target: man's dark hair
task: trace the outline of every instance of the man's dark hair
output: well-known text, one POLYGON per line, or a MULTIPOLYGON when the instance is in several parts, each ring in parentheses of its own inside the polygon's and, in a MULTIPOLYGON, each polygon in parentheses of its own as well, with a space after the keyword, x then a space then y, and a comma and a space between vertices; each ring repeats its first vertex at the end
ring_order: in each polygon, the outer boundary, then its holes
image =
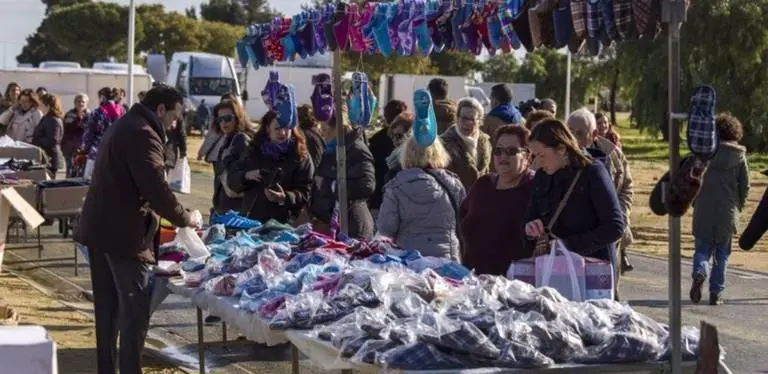
POLYGON ((158 85, 149 90, 141 103, 142 104, 154 112, 161 104, 168 110, 174 110, 177 103, 183 103, 183 96, 176 88, 165 85, 158 85))
POLYGON ((499 104, 510 104, 512 101, 512 92, 510 88, 505 84, 498 84, 493 86, 491 90, 491 97, 495 99, 499 104))
POLYGON ((431 95, 433 100, 443 100, 447 98, 448 92, 448 84, 444 79, 440 78, 433 78, 429 83, 427 88, 431 95))
POLYGON ((407 105, 403 101, 397 100, 390 100, 385 106, 383 110, 383 114, 386 122, 386 125, 390 125, 399 115, 407 110, 407 105))

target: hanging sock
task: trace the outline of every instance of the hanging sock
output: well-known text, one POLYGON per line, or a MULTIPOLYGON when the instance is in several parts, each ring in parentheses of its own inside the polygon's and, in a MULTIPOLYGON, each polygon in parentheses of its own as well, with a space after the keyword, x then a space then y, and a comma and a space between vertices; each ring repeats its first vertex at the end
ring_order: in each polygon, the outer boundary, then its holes
POLYGON ((353 2, 348 5, 349 43, 349 50, 361 53, 366 51, 366 47, 363 34, 363 16, 360 12, 356 3, 353 2))
POLYGON ((251 50, 249 53, 249 49, 247 46, 247 42, 244 40, 248 37, 244 37, 243 39, 237 41, 236 46, 236 51, 237 57, 241 67, 247 67, 248 63, 255 60, 255 56, 251 50))
POLYGON ((437 122, 433 106, 432 98, 428 90, 422 89, 418 89, 414 94, 413 102, 415 110, 415 116, 412 128, 413 135, 416 142, 420 147, 426 148, 433 144, 437 138, 437 122))
POLYGON ((452 31, 454 44, 454 48, 458 51, 467 51, 467 43, 464 35, 462 31, 462 27, 466 22, 469 16, 466 6, 462 6, 455 11, 451 20, 452 31))
POLYGON ((571 15, 570 2, 569 0, 560 0, 558 7, 553 11, 555 48, 559 49, 567 45, 573 34, 573 24, 571 15))
POLYGON ((372 35, 376 43, 378 49, 384 57, 390 57, 392 48, 389 33, 389 29, 387 21, 390 7, 389 4, 379 4, 376 9, 375 13, 371 22, 368 26, 369 28, 370 35, 372 35))
MULTIPOLYGON (((391 4, 391 18, 389 18, 389 32, 392 48, 398 56, 404 56, 404 51, 402 46, 403 40, 398 32, 400 24, 409 16, 408 9, 408 5, 405 3, 400 3, 396 2, 391 4)), ((407 1, 409 0, 402 0, 407 1)))
POLYGON ((369 54, 375 54, 379 52, 377 44, 375 40, 373 32, 370 26, 375 16, 377 4, 368 2, 365 5, 362 12, 360 29, 362 32, 362 44, 361 46, 362 52, 369 54))
POLYGON ((275 104, 275 110, 278 114, 277 121, 281 128, 293 129, 298 123, 294 88, 292 84, 284 85, 286 84, 280 84, 275 104))
POLYGON ((474 5, 467 4, 464 6, 467 17, 465 22, 461 27, 467 51, 475 55, 479 55, 482 51, 482 37, 480 33, 479 24, 481 21, 481 17, 474 5))
POLYGON ((601 14, 601 19, 603 27, 610 41, 620 40, 618 32, 616 28, 615 21, 613 4, 613 0, 600 0, 598 8, 601 14))
POLYGON ((324 32, 323 16, 319 9, 315 9, 310 12, 310 17, 312 21, 311 26, 317 52, 323 54, 327 51, 327 46, 325 41, 324 32))
POLYGON ((481 39, 483 45, 491 56, 494 56, 497 48, 491 41, 490 28, 488 21, 489 16, 491 13, 496 14, 498 6, 496 2, 496 8, 494 8, 493 2, 489 2, 476 9, 476 16, 474 19, 475 25, 479 32, 481 39))
POLYGON ((293 27, 293 21, 289 18, 284 18, 281 24, 281 34, 285 30, 281 39, 280 40, 283 47, 284 54, 282 61, 295 61, 296 50, 294 42, 293 37, 290 32, 293 27))
MULTIPOLYGON (((503 49, 503 35, 501 22, 498 13, 500 9, 498 2, 488 2, 483 14, 486 20, 489 38, 489 42, 494 49, 503 49)), ((510 51, 504 51, 507 53, 510 51)))
POLYGON ((334 101, 331 82, 331 78, 328 74, 322 73, 312 77, 312 83, 315 87, 311 96, 311 100, 315 117, 318 121, 325 122, 330 120, 334 111, 334 101))
POLYGON ((443 36, 440 30, 438 22, 445 11, 442 7, 438 8, 434 2, 429 2, 427 7, 433 7, 427 10, 426 15, 426 19, 427 27, 429 31, 429 35, 432 41, 433 45, 433 50, 436 52, 442 52, 445 47, 443 36))
POLYGON ((309 56, 309 52, 305 47, 301 35, 301 31, 305 24, 301 14, 298 14, 293 17, 291 29, 288 34, 291 36, 296 54, 302 59, 303 59, 309 56))
MULTIPOLYGON (((443 50, 454 50, 456 47, 456 43, 454 38, 453 25, 452 21, 456 12, 451 6, 438 16, 439 17, 435 20, 437 31, 440 36, 440 40, 443 46, 443 50)), ((433 43, 435 39, 433 36, 433 43)))
POLYGON ((586 20, 587 32, 588 38, 593 39, 599 39, 600 37, 601 31, 603 24, 602 18, 603 16, 600 10, 600 0, 587 0, 587 13, 586 20))
POLYGON ((360 126, 368 126, 370 122, 372 113, 370 98, 370 93, 368 83, 368 78, 366 74, 361 72, 354 72, 352 76, 353 85, 352 86, 352 95, 348 101, 349 112, 348 113, 350 122, 355 125, 360 126))
POLYGON ((636 34, 633 18, 632 0, 613 0, 613 11, 616 30, 620 38, 624 40, 635 38, 636 34))
POLYGON ((271 110, 276 110, 277 97, 281 84, 279 81, 279 71, 270 71, 268 81, 265 86, 264 90, 261 91, 262 98, 266 106, 271 110))
POLYGON ((690 106, 687 130, 687 143, 690 151, 703 161, 709 160, 714 157, 718 150, 719 142, 719 134, 715 125, 716 105, 716 91, 712 86, 706 85, 700 85, 694 91, 690 101, 690 106))
POLYGON ((314 29, 313 22, 309 14, 305 14, 303 18, 302 17, 303 24, 297 29, 297 33, 303 50, 308 56, 314 56, 318 51, 316 42, 313 30, 314 29))

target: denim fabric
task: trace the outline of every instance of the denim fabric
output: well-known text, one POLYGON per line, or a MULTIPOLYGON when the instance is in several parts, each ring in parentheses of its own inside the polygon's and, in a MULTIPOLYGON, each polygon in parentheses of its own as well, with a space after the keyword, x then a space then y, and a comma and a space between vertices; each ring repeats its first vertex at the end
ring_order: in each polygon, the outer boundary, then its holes
POLYGON ((693 275, 702 274, 706 277, 709 276, 709 290, 711 294, 720 294, 725 288, 725 280, 727 264, 731 251, 731 245, 732 241, 729 238, 728 242, 719 244, 696 239, 695 244, 695 252, 693 262, 693 275), (713 261, 713 263, 710 274, 709 269, 710 257, 713 261))

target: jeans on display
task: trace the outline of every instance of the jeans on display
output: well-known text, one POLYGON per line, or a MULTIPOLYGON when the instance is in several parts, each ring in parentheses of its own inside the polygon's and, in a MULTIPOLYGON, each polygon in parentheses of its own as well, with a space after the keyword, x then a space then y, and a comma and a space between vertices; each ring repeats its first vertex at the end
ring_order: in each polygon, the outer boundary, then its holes
POLYGON ((732 240, 730 239, 724 243, 715 243, 697 239, 695 241, 695 252, 693 262, 693 275, 700 274, 704 275, 705 277, 709 276, 709 290, 711 294, 719 294, 725 289, 725 280, 727 264, 731 249, 732 240), (711 274, 710 271, 710 259, 712 259, 711 274))
POLYGON ((151 272, 150 266, 135 259, 125 258, 105 253, 97 249, 88 248, 94 301, 97 353, 97 370, 99 374, 114 374, 118 366, 120 374, 142 374, 141 357, 149 324, 151 292, 150 276, 151 272), (118 331, 120 339, 119 359, 117 345, 118 331))

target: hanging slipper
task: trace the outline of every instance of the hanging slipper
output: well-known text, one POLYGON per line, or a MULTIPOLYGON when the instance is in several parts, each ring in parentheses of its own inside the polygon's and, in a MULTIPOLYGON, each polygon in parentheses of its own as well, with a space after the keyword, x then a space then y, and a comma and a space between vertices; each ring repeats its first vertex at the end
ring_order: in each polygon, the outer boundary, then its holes
MULTIPOLYGON (((501 22, 498 13, 500 8, 498 2, 490 2, 486 4, 483 15, 485 18, 487 26, 489 42, 492 48, 496 50, 503 49, 503 34, 501 22)), ((504 52, 509 53, 509 50, 504 52)), ((508 48, 509 44, 507 44, 508 48)))
POLYGON ((262 97, 263 101, 267 107, 271 110, 276 110, 277 97, 281 84, 279 80, 279 72, 274 70, 269 72, 269 77, 264 89, 261 92, 262 97))
POLYGON ((415 50, 415 46, 413 25, 415 17, 415 2, 408 0, 403 0, 406 1, 402 4, 403 14, 402 20, 399 24, 397 29, 398 37, 400 41, 400 52, 402 56, 412 56, 415 50))
POLYGON ((615 23, 614 11, 613 4, 613 0, 599 0, 598 6, 601 16, 601 20, 603 29, 606 33, 609 40, 612 41, 617 41, 621 39, 616 28, 615 23))
POLYGON ((563 47, 567 44, 557 45, 555 36, 554 9, 552 11, 544 12, 537 12, 536 16, 539 20, 540 29, 541 33, 541 44, 548 48, 554 49, 558 49, 563 47))
POLYGON ((333 28, 338 50, 347 51, 349 46, 349 26, 348 5, 344 2, 339 2, 336 6, 334 16, 334 24, 333 28))
POLYGON ((365 5, 362 12, 361 21, 361 28, 363 37, 362 42, 362 52, 369 54, 375 54, 379 51, 371 28, 369 26, 374 19, 377 3, 368 2, 365 5))
POLYGON ((633 20, 632 0, 613 0, 613 11, 616 30, 620 38, 624 40, 634 39, 637 34, 635 31, 635 26, 633 20))
POLYGON ((348 114, 350 122, 355 125, 360 126, 368 126, 371 118, 371 109, 370 94, 367 75, 361 72, 354 72, 352 76, 352 94, 348 101, 348 105, 349 109, 348 114))
POLYGON ((714 157, 718 150, 719 142, 719 135, 715 123, 716 99, 716 93, 714 88, 708 85, 700 85, 694 91, 691 97, 687 130, 687 142, 689 150, 695 155, 703 160, 709 160, 714 157))
POLYGON ((426 148, 433 144, 437 138, 437 122, 433 106, 432 98, 428 90, 420 89, 414 92, 414 100, 413 104, 415 109, 415 116, 412 128, 412 133, 417 144, 421 147, 426 148))
POLYGON ((416 6, 413 24, 414 33, 418 49, 421 55, 426 57, 430 55, 434 49, 434 45, 428 28, 428 22, 427 22, 425 5, 423 1, 417 1, 416 6))
POLYGON ((293 129, 297 124, 297 113, 294 89, 292 84, 284 85, 286 84, 281 84, 278 89, 275 105, 275 111, 278 113, 277 120, 281 128, 293 129))
POLYGON ((325 41, 324 32, 323 13, 318 9, 312 9, 310 16, 311 20, 312 32, 314 37, 316 49, 318 53, 323 54, 327 51, 327 45, 325 41))
POLYGON ((300 40, 302 47, 308 56, 313 56, 318 53, 318 50, 314 33, 313 21, 310 14, 305 14, 303 18, 303 24, 298 28, 298 32, 300 40))
POLYGON ((370 23, 366 27, 364 31, 365 35, 371 35, 375 41, 376 47, 384 57, 389 57, 391 54, 391 46, 389 36, 389 30, 387 22, 387 15, 389 12, 389 4, 378 4, 370 23))
POLYGON ((299 33, 300 28, 304 26, 304 22, 301 17, 301 14, 296 14, 292 19, 292 23, 290 31, 289 29, 289 34, 292 40, 295 53, 301 59, 306 59, 309 55, 308 51, 305 49, 299 33))
POLYGON ((516 34, 520 41, 522 46, 529 52, 533 52, 535 49, 533 42, 533 38, 531 30, 531 26, 529 14, 529 9, 535 4, 535 0, 526 0, 522 5, 512 21, 512 25, 516 34))
POLYGON ((290 34, 290 30, 292 27, 292 19, 288 18, 282 20, 281 27, 281 34, 280 41, 283 47, 283 57, 282 61, 294 61, 296 53, 295 45, 293 39, 293 38, 290 34))
POLYGON ((534 6, 533 8, 528 8, 528 22, 531 38, 531 42, 534 49, 542 46, 542 23, 534 6))
POLYGON ((269 34, 265 35, 262 41, 263 46, 268 60, 273 61, 282 61, 284 57, 284 48, 281 42, 281 19, 278 17, 273 20, 271 25, 269 34))
MULTIPOLYGON (((522 46, 521 41, 516 32, 513 23, 515 17, 514 16, 513 10, 509 9, 505 9, 499 13, 499 18, 501 22, 503 35, 503 41, 512 49, 517 50, 522 46)), ((505 52, 510 53, 506 49, 505 52)), ((502 48, 505 47, 503 43, 502 48)), ((516 13, 517 9, 514 10, 516 13)))
MULTIPOLYGON (((241 67, 247 67, 248 63, 255 60, 255 54, 251 51, 249 54, 249 48, 248 48, 246 40, 248 38, 247 36, 237 41, 236 46, 236 54, 241 67)), ((253 68, 258 69, 258 66, 253 68)))
POLYGON ((269 57, 265 48, 264 47, 264 40, 270 36, 271 32, 271 25, 266 24, 262 25, 259 25, 256 29, 254 37, 250 45, 251 49, 256 56, 260 66, 267 66, 272 64, 273 60, 269 57))
POLYGON ((323 32, 328 50, 332 52, 337 50, 337 43, 334 31, 336 8, 333 4, 327 4, 324 9, 323 20, 323 32))
POLYGON ((348 5, 349 43, 349 50, 361 53, 366 51, 366 47, 363 35, 363 21, 364 21, 357 4, 353 2, 348 5))
POLYGON ((493 9, 493 2, 487 2, 489 3, 479 5, 476 9, 476 16, 474 21, 480 35, 480 40, 482 44, 491 56, 495 55, 497 47, 491 42, 490 30, 488 22, 488 16, 493 9))
POLYGON ((467 42, 464 35, 462 31, 462 27, 466 22, 469 15, 467 12, 467 6, 465 5, 457 8, 451 19, 452 32, 454 44, 454 49, 458 51, 467 51, 467 42))
POLYGON ((555 41, 555 48, 561 48, 568 45, 574 33, 573 28, 573 24, 569 0, 560 0, 559 5, 554 11, 553 13, 555 41))
POLYGON ((632 0, 632 12, 635 25, 636 31, 640 39, 649 40, 655 39, 661 30, 660 24, 661 4, 661 0, 632 0))
POLYGON ((709 161, 705 161, 693 156, 687 156, 683 161, 675 174, 671 177, 669 195, 667 206, 670 216, 675 217, 682 217, 688 210, 700 191, 704 175, 706 173, 709 161))
POLYGON ((453 23, 453 19, 455 14, 457 13, 455 9, 451 6, 441 15, 436 19, 437 31, 440 35, 440 40, 443 46, 443 50, 454 50, 456 47, 456 43, 454 38, 453 23))
POLYGON ((427 4, 426 18, 427 26, 429 31, 429 35, 432 41, 434 51, 439 53, 443 51, 445 47, 445 44, 443 40, 443 35, 440 30, 438 22, 439 20, 448 8, 447 2, 439 4, 430 0, 427 4))
POLYGON ((399 35, 398 31, 400 23, 402 22, 407 15, 405 6, 403 3, 395 2, 390 4, 389 10, 387 15, 388 29, 391 47, 395 55, 401 56, 403 51, 401 46, 402 42, 399 35))
POLYGON ((315 87, 311 96, 311 102, 313 107, 313 111, 316 119, 321 122, 326 122, 331 119, 334 111, 334 101, 332 89, 331 78, 329 74, 322 73, 312 77, 312 83, 315 87))
POLYGON ((466 44, 466 51, 475 55, 480 55, 482 51, 482 39, 478 25, 481 21, 481 17, 480 14, 475 6, 471 4, 465 4, 464 6, 467 17, 463 25, 460 27, 462 32, 463 38, 466 44))

